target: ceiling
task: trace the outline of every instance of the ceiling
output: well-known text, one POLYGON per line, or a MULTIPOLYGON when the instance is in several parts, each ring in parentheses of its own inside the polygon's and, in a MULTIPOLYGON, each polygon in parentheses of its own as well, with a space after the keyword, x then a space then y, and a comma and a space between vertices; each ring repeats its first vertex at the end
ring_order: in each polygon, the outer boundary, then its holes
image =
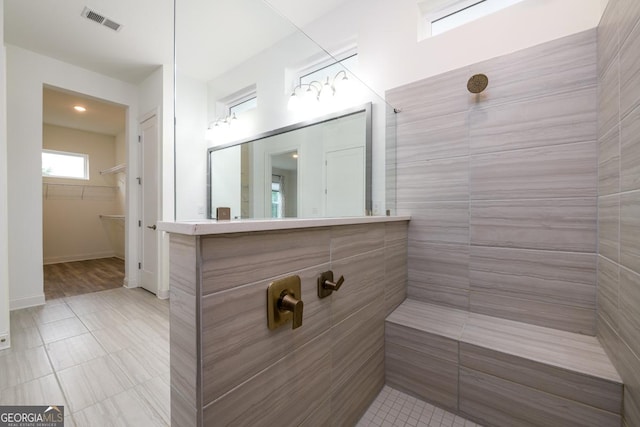
POLYGON ((45 86, 43 90, 43 123, 105 134, 114 136, 124 131, 126 126, 126 109, 122 106, 109 103, 82 95, 45 86), (78 112, 73 109, 77 105, 87 108, 85 112, 78 112))
MULTIPOLYGON (((128 82, 139 83, 162 64, 173 64, 174 0, 4 0, 4 38, 5 42, 128 82), (81 16, 84 6, 122 25, 121 30, 117 32, 81 16)), ((296 30, 295 26, 302 27, 349 0, 177 0, 176 11, 178 69, 186 74, 205 80, 210 80, 260 52, 296 30), (295 22, 294 27, 283 15, 295 22)))
POLYGON ((172 44, 173 6, 171 0, 63 0, 4 0, 4 39, 6 44, 14 45, 128 82, 139 83, 162 63, 172 63, 172 44), (117 32, 80 16, 85 6, 123 25, 121 31, 117 32))
MULTIPOLYGON (((161 65, 173 63, 174 13, 174 0, 4 0, 4 42, 127 82, 138 84, 161 65), (86 7, 123 26, 118 32, 81 16, 86 7)), ((233 68, 287 36, 335 8, 347 0, 176 0, 176 14, 178 71, 206 82, 233 68)), ((114 135, 124 129, 124 114, 122 108, 74 93, 45 89, 43 118, 45 123, 114 135), (76 113, 71 106, 85 103, 88 110, 83 114, 76 113)))

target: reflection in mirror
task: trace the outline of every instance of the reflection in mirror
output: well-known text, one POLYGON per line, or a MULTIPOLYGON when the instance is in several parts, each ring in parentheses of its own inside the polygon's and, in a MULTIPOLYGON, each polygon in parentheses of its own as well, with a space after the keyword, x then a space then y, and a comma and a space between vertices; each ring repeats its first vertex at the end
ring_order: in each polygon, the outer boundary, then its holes
POLYGON ((298 164, 297 166, 298 152, 296 150, 277 154, 271 154, 270 158, 271 168, 271 218, 293 218, 297 217, 297 209, 298 192, 297 188, 298 174, 298 164))
POLYGON ((371 103, 312 120, 299 123, 230 144, 209 148, 208 153, 208 210, 210 219, 219 207, 230 207, 232 219, 264 218, 365 216, 371 210, 371 103))
MULTIPOLYGON (((304 8, 296 7, 297 2, 278 0, 176 0, 176 122, 175 167, 176 220, 195 220, 211 216, 212 208, 223 206, 231 208, 233 218, 303 217, 346 215, 385 214, 385 176, 392 176, 385 168, 385 148, 396 129, 387 122, 387 103, 360 79, 359 74, 371 76, 373 70, 362 70, 357 43, 357 27, 348 25, 326 25, 332 29, 323 47, 301 30, 327 19, 339 19, 341 1, 307 3, 304 8), (314 160, 327 159, 330 167, 349 170, 355 175, 370 174, 369 187, 364 191, 360 181, 350 178, 347 182, 358 182, 359 193, 347 194, 347 188, 334 171, 322 176, 322 180, 307 175, 313 171, 306 166, 309 160, 301 141, 294 141, 266 155, 264 143, 245 144, 210 157, 204 154, 211 148, 232 146, 234 141, 248 141, 273 130, 313 121, 368 103, 372 105, 371 149, 347 150, 347 146, 334 145, 332 152, 314 154, 314 160), (298 151, 297 172, 278 173, 273 171, 282 154, 298 151), (309 183, 318 181, 329 191, 332 186, 345 192, 333 200, 316 191, 308 192, 309 183), (371 167, 351 168, 349 163, 365 156, 371 167), (283 191, 273 192, 273 175, 281 177, 283 191), (225 177, 207 183, 207 176, 212 169, 225 177), (272 196, 284 203, 273 210, 272 196), (259 190, 254 183, 261 179, 259 190)), ((306 130, 294 134, 299 138, 306 137, 306 130)))

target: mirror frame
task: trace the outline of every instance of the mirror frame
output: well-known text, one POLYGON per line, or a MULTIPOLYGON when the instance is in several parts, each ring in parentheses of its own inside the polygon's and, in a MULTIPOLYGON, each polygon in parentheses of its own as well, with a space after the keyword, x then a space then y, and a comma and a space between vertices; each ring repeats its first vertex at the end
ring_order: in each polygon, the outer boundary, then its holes
POLYGON ((369 102, 362 105, 338 111, 322 116, 265 132, 251 137, 217 146, 211 147, 207 149, 207 219, 214 219, 212 210, 211 189, 212 184, 211 157, 212 152, 221 150, 227 148, 265 139, 273 136, 286 133, 327 122, 337 119, 365 112, 365 208, 366 216, 372 215, 372 103, 369 102))

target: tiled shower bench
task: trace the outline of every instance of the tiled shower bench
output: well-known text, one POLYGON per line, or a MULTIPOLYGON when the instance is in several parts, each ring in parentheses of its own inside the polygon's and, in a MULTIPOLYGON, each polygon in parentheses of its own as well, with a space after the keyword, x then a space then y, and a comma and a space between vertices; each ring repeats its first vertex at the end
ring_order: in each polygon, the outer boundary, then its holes
POLYGON ((385 364, 387 384, 487 426, 513 427, 518 426, 583 426, 604 427, 621 425, 623 386, 622 381, 597 339, 594 337, 482 315, 407 299, 387 317, 385 324, 385 364))

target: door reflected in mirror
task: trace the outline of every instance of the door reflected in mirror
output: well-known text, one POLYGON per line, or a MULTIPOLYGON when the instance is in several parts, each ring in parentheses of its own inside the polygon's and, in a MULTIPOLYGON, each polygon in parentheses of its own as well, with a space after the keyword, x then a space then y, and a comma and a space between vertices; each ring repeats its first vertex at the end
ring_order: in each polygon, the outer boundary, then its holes
POLYGON ((272 154, 270 157, 271 169, 271 187, 267 189, 271 194, 271 218, 293 218, 297 217, 298 190, 297 180, 298 182, 298 153, 296 150, 278 154, 272 154))
POLYGON ((232 219, 268 218, 302 218, 364 216, 371 212, 371 103, 364 105, 310 121, 296 124, 241 141, 208 149, 208 206, 209 218, 213 218, 217 207, 230 207, 232 219))

